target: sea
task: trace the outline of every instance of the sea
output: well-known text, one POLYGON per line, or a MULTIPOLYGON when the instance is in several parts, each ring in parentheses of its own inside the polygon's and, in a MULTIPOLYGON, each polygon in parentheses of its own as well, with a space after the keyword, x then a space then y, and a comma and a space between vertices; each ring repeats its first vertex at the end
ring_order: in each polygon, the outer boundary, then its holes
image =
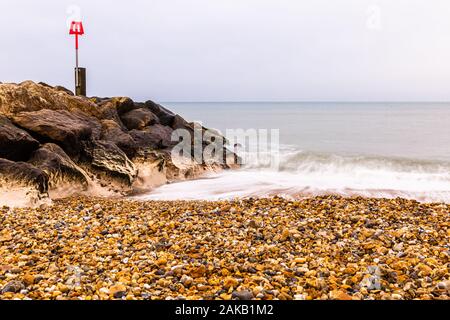
POLYGON ((385 102, 381 103, 291 102, 170 102, 162 104, 190 121, 200 122, 206 127, 216 129, 224 133, 228 130, 278 130, 278 166, 269 166, 257 157, 249 157, 241 169, 206 175, 200 179, 167 184, 138 197, 145 200, 216 200, 249 197, 262 197, 281 196, 289 198, 298 198, 320 195, 333 194, 351 197, 355 196, 393 198, 400 197, 426 202, 441 202, 450 203, 450 103, 385 102))

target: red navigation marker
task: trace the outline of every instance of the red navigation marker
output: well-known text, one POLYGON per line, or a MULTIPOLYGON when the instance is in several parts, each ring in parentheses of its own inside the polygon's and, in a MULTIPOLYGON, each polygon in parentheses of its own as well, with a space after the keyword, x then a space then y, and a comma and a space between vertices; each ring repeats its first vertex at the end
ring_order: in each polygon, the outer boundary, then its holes
POLYGON ((84 34, 84 30, 83 25, 81 21, 80 22, 72 21, 71 24, 69 34, 71 35, 75 35, 76 43, 76 48, 78 51, 78 36, 80 36, 84 34))
POLYGON ((78 55, 79 44, 78 37, 84 35, 84 30, 83 25, 81 21, 72 21, 70 27, 69 35, 75 35, 76 62, 75 75, 75 89, 76 95, 86 95, 85 74, 85 68, 79 68, 79 64, 78 55))

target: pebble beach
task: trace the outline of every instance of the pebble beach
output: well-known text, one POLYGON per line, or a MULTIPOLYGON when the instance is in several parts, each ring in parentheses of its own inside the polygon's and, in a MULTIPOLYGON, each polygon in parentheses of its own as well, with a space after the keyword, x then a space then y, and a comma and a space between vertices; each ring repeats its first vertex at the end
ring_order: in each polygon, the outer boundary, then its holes
POLYGON ((219 299, 302 300, 331 299, 345 300, 402 299, 450 300, 450 204, 426 204, 411 200, 393 199, 341 198, 334 195, 293 201, 281 198, 236 200, 215 202, 197 201, 139 201, 95 198, 70 198, 36 208, 0 208, 0 299, 78 299, 89 300, 122 299, 168 300, 172 299, 215 300, 219 299))

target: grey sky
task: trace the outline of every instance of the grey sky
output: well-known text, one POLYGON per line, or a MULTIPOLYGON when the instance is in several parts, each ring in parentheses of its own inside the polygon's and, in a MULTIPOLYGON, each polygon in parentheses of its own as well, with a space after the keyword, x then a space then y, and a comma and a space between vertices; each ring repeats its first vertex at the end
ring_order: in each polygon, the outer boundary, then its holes
POLYGON ((26 79, 64 85, 73 89, 74 39, 67 34, 66 21, 74 11, 68 12, 71 5, 79 6, 87 35, 81 38, 80 64, 88 68, 88 94, 102 96, 127 95, 139 100, 150 99, 161 101, 324 100, 356 101, 419 100, 450 101, 450 1, 446 0, 161 0, 94 1, 33 0, 1 0, 0 5, 0 28, 2 35, 0 57, 0 82, 19 82, 26 79))

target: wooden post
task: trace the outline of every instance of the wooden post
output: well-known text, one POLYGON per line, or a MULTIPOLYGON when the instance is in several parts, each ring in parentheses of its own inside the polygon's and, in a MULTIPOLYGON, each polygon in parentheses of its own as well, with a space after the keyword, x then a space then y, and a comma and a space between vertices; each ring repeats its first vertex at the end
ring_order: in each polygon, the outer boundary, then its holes
POLYGON ((78 67, 76 68, 75 69, 75 85, 76 83, 75 90, 75 94, 78 96, 86 96, 86 70, 87 69, 78 67))

